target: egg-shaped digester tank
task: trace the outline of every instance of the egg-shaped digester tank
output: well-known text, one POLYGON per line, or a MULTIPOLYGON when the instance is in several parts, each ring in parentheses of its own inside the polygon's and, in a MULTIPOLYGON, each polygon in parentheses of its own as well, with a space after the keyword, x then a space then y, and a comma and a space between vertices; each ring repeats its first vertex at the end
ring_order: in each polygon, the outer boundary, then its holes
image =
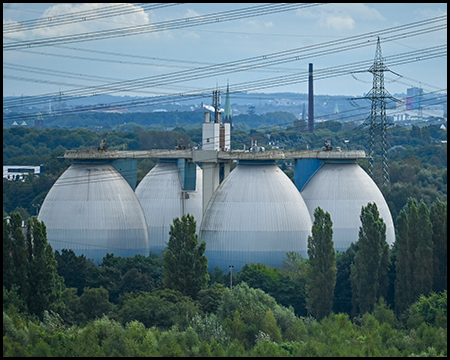
POLYGON ((357 243, 361 224, 360 217, 362 207, 369 203, 376 203, 380 216, 386 224, 386 241, 391 246, 395 240, 395 232, 392 217, 388 206, 380 190, 367 173, 354 161, 326 161, 306 183, 301 192, 313 219, 314 210, 319 207, 330 214, 333 225, 333 239, 335 250, 345 251, 353 241, 357 243))
POLYGON ((131 187, 118 171, 109 163, 82 162, 72 164, 58 179, 48 193, 42 205, 38 218, 46 224, 48 240, 54 250, 71 249, 78 255, 82 254, 99 265, 106 253, 112 253, 116 256, 129 257, 138 254, 149 256, 149 242, 145 217, 140 203, 131 187))
POLYGON ((184 215, 188 214, 193 215, 197 223, 197 234, 202 217, 202 171, 200 167, 195 165, 196 172, 195 181, 195 190, 185 191, 182 189, 182 185, 179 168, 176 161, 161 161, 153 167, 140 182, 135 191, 136 195, 140 202, 146 218, 150 243, 150 251, 158 256, 162 256, 162 251, 166 248, 169 237, 170 226, 175 218, 180 218, 184 215))
POLYGON ((258 163, 241 161, 236 167, 223 181, 214 193, 205 210, 200 228, 199 241, 205 241, 206 249, 205 254, 208 258, 209 269, 213 270, 216 266, 225 271, 231 266, 238 270, 247 263, 260 263, 273 267, 281 267, 287 252, 292 251, 298 252, 306 257, 307 251, 307 239, 311 232, 312 223, 310 215, 302 196, 292 182, 274 162, 262 162, 258 163))

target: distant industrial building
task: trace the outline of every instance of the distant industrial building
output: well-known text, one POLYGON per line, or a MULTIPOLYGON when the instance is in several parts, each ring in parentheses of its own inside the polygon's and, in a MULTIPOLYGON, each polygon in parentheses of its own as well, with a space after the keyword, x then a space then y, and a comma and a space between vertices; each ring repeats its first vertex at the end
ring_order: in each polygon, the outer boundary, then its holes
POLYGON ((393 110, 386 109, 386 115, 392 117, 394 122, 407 121, 420 121, 425 120, 431 118, 437 118, 444 119, 444 110, 441 105, 436 105, 423 107, 421 110, 406 110, 406 104, 397 105, 397 109, 393 110))
POLYGON ((418 110, 421 108, 421 104, 423 96, 423 89, 421 88, 414 87, 412 88, 408 88, 407 90, 406 105, 406 110, 418 110))
POLYGON ((37 166, 15 165, 4 165, 3 168, 3 179, 5 180, 14 181, 19 180, 24 181, 26 176, 30 174, 35 174, 33 175, 39 176, 41 173, 41 166, 37 166))
POLYGON ((195 217, 200 242, 204 241, 210 271, 217 267, 225 271, 231 266, 237 271, 248 262, 260 263, 279 268, 287 252, 294 251, 307 257, 307 243, 312 227, 314 210, 318 206, 330 213, 333 224, 333 238, 335 249, 343 251, 358 240, 361 208, 370 202, 376 204, 387 227, 387 243, 392 246, 394 239, 394 227, 389 209, 378 187, 357 163, 355 159, 367 157, 363 151, 320 150, 316 151, 230 151, 231 123, 222 123, 216 93, 213 121, 207 111, 202 128, 202 149, 190 149, 134 151, 67 151, 64 157, 74 159, 75 163, 59 178, 48 194, 38 216, 47 225, 48 239, 54 249, 72 248, 77 254, 83 254, 99 263, 106 253, 113 253, 117 256, 147 255, 151 251, 160 256, 168 241, 170 226, 175 218, 189 213, 195 217), (140 158, 155 158, 161 160, 144 178, 134 191, 136 183, 136 166, 132 164, 140 158), (274 162, 283 159, 294 159, 294 184, 274 162), (232 162, 237 162, 236 167, 230 172, 232 162))
POLYGON ((415 87, 411 88, 408 88, 406 97, 402 98, 396 105, 396 109, 386 109, 386 115, 392 117, 394 122, 408 121, 412 122, 417 121, 422 121, 431 118, 444 118, 444 110, 443 105, 430 105, 424 97, 423 89, 415 87))

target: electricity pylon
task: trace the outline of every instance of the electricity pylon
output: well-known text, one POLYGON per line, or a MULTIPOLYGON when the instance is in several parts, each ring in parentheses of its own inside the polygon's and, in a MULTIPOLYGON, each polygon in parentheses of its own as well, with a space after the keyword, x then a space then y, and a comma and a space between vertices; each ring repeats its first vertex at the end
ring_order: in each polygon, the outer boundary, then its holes
POLYGON ((369 151, 369 174, 378 186, 386 185, 390 188, 390 182, 389 165, 387 156, 387 152, 389 144, 387 137, 387 127, 394 124, 387 119, 386 112, 386 99, 398 100, 391 96, 384 86, 384 71, 391 71, 384 65, 381 51, 380 38, 378 37, 374 62, 368 71, 373 74, 373 85, 371 89, 364 98, 371 100, 371 115, 364 121, 363 126, 369 126, 369 141, 368 145, 369 151))

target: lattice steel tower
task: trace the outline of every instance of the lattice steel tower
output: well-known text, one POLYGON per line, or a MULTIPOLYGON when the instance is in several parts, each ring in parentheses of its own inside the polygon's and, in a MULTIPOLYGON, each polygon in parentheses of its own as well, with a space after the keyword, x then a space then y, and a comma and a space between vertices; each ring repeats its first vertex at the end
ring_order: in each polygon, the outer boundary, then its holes
POLYGON ((380 38, 378 37, 374 62, 368 71, 373 74, 373 87, 365 97, 372 101, 370 117, 365 121, 363 125, 369 126, 369 174, 378 186, 385 185, 390 186, 389 166, 387 156, 388 145, 387 134, 387 127, 393 124, 387 120, 386 111, 386 99, 389 98, 395 100, 384 87, 384 71, 391 71, 384 65, 381 51, 380 38))

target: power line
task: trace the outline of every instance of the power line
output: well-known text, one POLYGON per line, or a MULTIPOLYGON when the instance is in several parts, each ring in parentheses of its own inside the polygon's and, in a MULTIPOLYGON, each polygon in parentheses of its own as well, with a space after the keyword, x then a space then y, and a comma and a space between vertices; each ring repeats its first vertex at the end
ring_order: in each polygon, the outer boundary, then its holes
MULTIPOLYGON (((65 181, 59 183, 58 186, 71 186, 77 184, 84 184, 90 182, 114 181, 117 179, 102 179, 99 173, 97 177, 95 174, 91 174, 89 182, 84 176, 79 175, 67 177, 63 180, 65 181)), ((152 176, 162 176, 173 173, 171 171, 159 171, 158 174, 152 174, 152 176)), ((257 130, 261 130, 274 127, 278 127, 282 125, 288 125, 293 123, 291 122, 274 126, 274 125, 261 128, 257 130)), ((127 170, 127 171, 120 172, 125 175, 130 174, 135 172, 131 170, 127 170)), ((430 101, 440 97, 430 98, 424 100, 423 102, 430 101)), ((322 118, 329 116, 334 116, 334 114, 330 114, 326 115, 321 115, 322 118)), ((419 95, 422 96, 429 95, 438 91, 436 91, 430 93, 419 95)), ((348 119, 354 115, 350 115, 340 119, 348 119)), ((371 108, 371 106, 367 106, 367 109, 371 108)), ((439 91, 445 90, 447 89, 441 89, 439 91)), ((402 110, 398 110, 399 114, 402 110)), ((301 133, 298 134, 302 137, 301 133)), ((305 138, 304 141, 308 142, 305 138)), ((359 121, 358 119, 353 121, 359 121)))
MULTIPOLYGON (((154 64, 143 62, 123 60, 118 60, 112 59, 108 57, 100 58, 96 58, 76 55, 58 54, 54 53, 42 52, 30 50, 16 50, 21 52, 39 55, 72 59, 78 60, 104 62, 110 63, 135 65, 142 66, 162 67, 193 68, 184 65, 180 65, 158 64, 154 64)), ((186 63, 208 64, 211 65, 210 63, 178 60, 151 57, 147 57, 135 55, 117 54, 117 53, 102 51, 97 50, 93 51, 85 49, 75 48, 66 48, 78 51, 83 51, 93 53, 106 54, 116 56, 122 56, 136 58, 142 58, 152 60, 157 60, 167 62, 177 62, 175 61, 186 63)), ((54 46, 56 47, 63 48, 63 46, 54 46)))
POLYGON ((100 31, 69 35, 52 37, 31 41, 17 41, 9 42, 3 45, 3 50, 15 50, 23 48, 54 45, 57 44, 64 44, 83 41, 88 41, 134 35, 139 34, 171 30, 189 27, 228 21, 271 14, 288 11, 322 5, 319 3, 304 4, 296 3, 272 3, 228 11, 184 18, 142 25, 132 26, 100 31))
MULTIPOLYGON (((193 69, 193 66, 188 66, 185 64, 192 64, 212 66, 213 63, 201 61, 192 61, 184 59, 182 60, 166 58, 146 56, 135 54, 126 54, 106 51, 78 48, 76 47, 60 46, 55 45, 54 47, 76 51, 85 52, 92 54, 103 54, 108 55, 108 57, 98 58, 75 55, 61 54, 28 50, 16 50, 25 53, 47 56, 81 60, 88 61, 95 61, 104 63, 105 62, 119 64, 128 64, 138 66, 160 67, 188 69, 193 69), (135 59, 141 59, 155 61, 161 61, 161 63, 153 63, 111 59, 111 56, 132 58, 135 59), (167 63, 181 63, 177 65, 172 65, 167 63)), ((267 72, 292 71, 293 69, 278 68, 263 70, 267 72)))
MULTIPOLYGON (((360 113, 354 114, 349 114, 354 111, 355 113, 356 109, 351 109, 353 110, 348 110, 340 113, 340 115, 345 114, 347 115, 339 117, 341 121, 344 121, 344 123, 358 122, 362 122, 361 115, 360 113), (354 120, 348 120, 356 117, 358 118, 354 120)), ((272 128, 276 128, 285 125, 292 125, 294 124, 291 122, 284 123, 275 125, 271 125, 263 127, 259 127, 258 130, 262 130, 272 128)), ((422 104, 436 100, 439 100, 443 97, 439 94, 435 97, 430 98, 422 100, 422 104)), ((423 96, 437 93, 440 91, 445 91, 448 89, 440 89, 435 91, 427 93, 424 93, 420 96, 423 96)), ((336 115, 331 113, 330 114, 320 115, 321 119, 329 117, 332 118, 336 115)), ((358 110, 370 110, 372 105, 367 105, 369 106, 364 106, 357 109, 358 110)), ((446 100, 443 100, 437 103, 433 101, 433 105, 446 103, 446 100)), ((403 112, 403 110, 396 110, 395 112, 391 112, 392 114, 399 113, 399 114, 403 112)), ((363 127, 362 125, 358 127, 361 129, 363 127)), ((306 127, 303 129, 306 131, 306 127)), ((446 97, 447 95, 443 96, 446 97)))
MULTIPOLYGON (((139 88, 152 86, 152 87, 170 84, 175 82, 184 80, 184 72, 180 73, 171 73, 166 75, 167 81, 157 77, 143 78, 144 79, 151 79, 143 84, 143 79, 114 83, 112 84, 123 84, 121 89, 112 88, 108 91, 112 93, 119 91, 130 91, 139 88), (125 84, 129 88, 123 88, 125 84), (179 74, 179 79, 175 76, 179 74), (138 86, 134 85, 137 81, 138 86)), ((409 57, 409 62, 426 60, 430 58, 444 56, 446 53, 446 45, 442 45, 440 46, 434 47, 406 53, 392 56, 394 66, 407 62, 399 56, 409 57)), ((69 91, 69 95, 64 95, 64 100, 81 96, 85 96, 85 94, 89 94, 88 96, 98 92, 107 93, 108 87, 114 86, 110 84, 105 85, 85 88, 69 91)), ((29 105, 33 104, 44 103, 56 96, 61 96, 61 94, 50 93, 52 94, 44 95, 37 97, 32 97, 33 101, 28 102, 29 105)), ((5 100, 3 106, 13 107, 15 105, 22 105, 24 99, 12 99, 10 100, 5 100)), ((327 69, 332 69, 334 68, 341 69, 341 72, 346 73, 345 67, 363 64, 361 62, 351 64, 332 67, 327 69)), ((204 73, 200 72, 197 76, 190 79, 195 79, 205 77, 204 73)), ((278 79, 278 84, 281 78, 285 79, 289 76, 282 77, 278 76, 272 79, 278 79)), ((233 71, 230 67, 228 72, 233 71)))
MULTIPOLYGON (((94 174, 92 173, 88 181, 85 176, 80 175, 70 176, 66 176, 63 180, 58 183, 58 186, 66 186, 81 185, 89 183, 95 183, 109 181, 116 181, 118 178, 106 178, 108 179, 102 178, 102 174, 94 174)), ((165 176, 174 173, 170 170, 159 170, 158 173, 151 174, 152 177, 159 176, 165 176)), ((119 172, 123 175, 126 175, 134 173, 131 169, 126 171, 119 172)), ((407 132, 407 129, 403 130, 407 132)), ((144 177, 148 175, 147 173, 144 177)))
MULTIPOLYGON (((230 63, 226 63, 205 67, 199 68, 189 71, 171 73, 159 76, 149 77, 128 81, 124 81, 97 86, 66 91, 63 99, 66 100, 78 96, 89 96, 95 93, 112 93, 120 91, 135 91, 144 87, 151 87, 160 86, 187 80, 193 80, 210 76, 218 71, 226 72, 243 71, 239 63, 233 68, 230 63)), ((431 57, 445 56, 447 52, 443 50, 447 45, 429 48, 430 52, 425 51, 425 49, 413 52, 408 52, 406 56, 410 56, 413 62, 412 57, 416 57, 416 61, 425 60, 431 57)), ((46 102, 50 98, 57 96, 61 96, 61 94, 50 93, 37 97, 33 97, 32 103, 46 102)), ((4 106, 14 106, 14 103, 19 104, 23 101, 21 100, 12 99, 4 101, 4 106)), ((272 64, 265 64, 261 65, 257 64, 258 67, 269 66, 272 64)), ((397 62, 392 65, 398 65, 399 60, 394 57, 392 58, 397 62)), ((315 54, 308 54, 301 57, 304 58, 315 54)), ((297 60, 289 59, 286 61, 293 61, 297 60)), ((275 78, 280 79, 280 75, 275 78)), ((349 47, 343 50, 349 50, 349 47)), ((240 62, 245 62, 246 59, 240 62)))
MULTIPOLYGON (((197 68, 189 71, 181 71, 127 81, 112 83, 98 86, 66 91, 72 96, 83 96, 86 92, 91 94, 108 91, 113 92, 136 90, 145 87, 154 87, 176 82, 191 80, 208 77, 214 75, 219 71, 222 73, 227 73, 257 69, 268 66, 294 61, 309 59, 313 56, 322 56, 328 54, 333 54, 337 52, 350 50, 364 46, 371 46, 370 39, 375 32, 368 33, 332 42, 328 42, 312 46, 288 50, 280 52, 219 64, 197 68), (351 45, 347 43, 355 40, 361 41, 359 43, 351 45), (298 53, 302 55, 292 56, 298 53), (366 41, 368 36, 369 41, 366 41)), ((442 21, 441 17, 386 29, 378 32, 387 35, 394 29, 396 31, 402 31, 409 28, 431 23, 435 21, 442 21)), ((411 32, 390 36, 387 41, 392 41, 400 37, 421 35, 424 29, 419 29, 411 32)), ((435 31, 435 26, 431 29, 425 29, 427 31, 435 31)), ((446 28, 446 24, 442 25, 446 28)))
POLYGON ((102 80, 103 81, 120 81, 120 79, 89 74, 84 75, 79 73, 72 72, 66 71, 60 71, 52 69, 48 69, 32 66, 28 66, 13 64, 14 63, 3 62, 3 69, 9 69, 15 71, 20 71, 30 73, 38 74, 42 74, 48 76, 62 76, 72 78, 82 78, 83 80, 94 81, 102 80))
MULTIPOLYGON (((364 106, 357 109, 348 110, 340 113, 340 121, 344 121, 345 123, 356 122, 362 122, 360 113, 352 114, 351 113, 356 111, 365 110, 370 110, 372 105, 367 105, 369 106, 364 106), (348 120, 356 117, 358 119, 352 120, 348 120), (343 113, 346 116, 342 116, 343 113)), ((427 93, 423 93, 420 97, 424 97, 433 94, 437 94, 435 97, 427 98, 421 101, 423 105, 429 102, 435 105, 442 104, 446 102, 442 97, 446 98, 446 95, 442 96, 439 92, 441 91, 445 91, 448 89, 440 89, 435 91, 427 93), (437 103, 436 100, 441 100, 437 103)), ((261 130, 273 128, 278 128, 282 126, 293 125, 292 121, 289 122, 266 126, 264 127, 259 127, 258 130, 261 130)), ((336 115, 333 113, 320 115, 319 119, 325 119, 328 117, 332 118, 336 115)), ((390 114, 401 113, 404 111, 400 109, 390 114)), ((358 127, 361 128, 364 126, 363 124, 358 127)))
MULTIPOLYGON (((282 86, 294 83, 307 82, 307 72, 305 71, 297 74, 281 76, 265 79, 235 84, 234 89, 234 93, 255 90, 259 90, 266 87, 282 86)), ((122 102, 110 103, 109 106, 124 106, 131 107, 153 105, 161 104, 174 101, 184 101, 192 99, 201 98, 211 93, 212 89, 205 89, 196 93, 183 93, 137 100, 122 102)), ((416 61, 421 61, 441 55, 446 52, 444 45, 392 56, 394 66, 416 61), (421 53, 421 57, 414 56, 421 53)), ((315 80, 322 80, 330 77, 341 76, 352 73, 359 69, 365 70, 370 62, 368 60, 322 69, 316 70, 315 75, 315 80)), ((89 106, 73 110, 65 110, 62 114, 80 113, 97 109, 89 106)), ((37 98, 32 101, 26 100, 26 105, 41 103, 45 103, 56 96, 37 98)), ((4 107, 22 106, 22 99, 13 99, 12 101, 4 100, 4 107)), ((19 114, 17 118, 23 118, 19 114)))
POLYGON ((118 4, 110 6, 106 6, 84 11, 77 11, 69 13, 55 15, 22 21, 17 23, 7 23, 3 24, 3 34, 7 34, 12 33, 38 29, 65 25, 101 19, 109 17, 123 15, 147 10, 151 10, 183 4, 181 3, 166 3, 146 4, 143 3, 139 4, 118 4))

